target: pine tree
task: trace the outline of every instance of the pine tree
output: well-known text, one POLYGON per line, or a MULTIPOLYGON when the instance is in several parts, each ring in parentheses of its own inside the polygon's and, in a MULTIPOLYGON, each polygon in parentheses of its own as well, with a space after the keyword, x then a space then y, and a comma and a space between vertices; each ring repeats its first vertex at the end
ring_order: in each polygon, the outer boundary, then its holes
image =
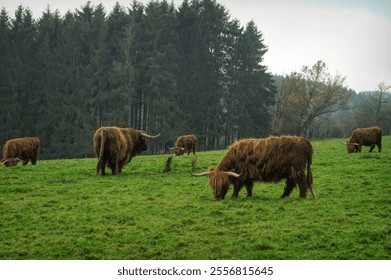
MULTIPOLYGON (((151 2, 146 8, 144 22, 145 28, 149 30, 146 41, 146 49, 149 54, 146 60, 145 76, 146 86, 146 107, 148 118, 146 130, 155 132, 160 131, 165 132, 161 139, 163 142, 167 142, 175 138, 176 122, 175 117, 178 109, 175 105, 175 99, 177 95, 178 59, 178 54, 177 50, 178 46, 177 25, 176 15, 174 6, 166 1, 159 2, 151 2)), ((164 147, 156 147, 156 149, 164 149, 164 147)))
POLYGON ((11 88, 9 82, 8 82, 10 74, 8 65, 12 62, 9 55, 10 51, 10 35, 11 25, 9 17, 7 12, 4 8, 1 10, 0 17, 0 61, 3 63, 0 63, 0 98, 1 102, 0 107, 0 140, 3 144, 7 139, 11 137, 11 125, 13 114, 10 109, 14 103, 12 103, 11 88))
POLYGON ((58 104, 59 92, 59 86, 61 83, 61 74, 58 70, 59 66, 58 60, 59 54, 58 50, 60 42, 60 30, 62 22, 58 11, 52 12, 48 7, 43 13, 37 24, 37 53, 34 60, 34 65, 37 75, 37 79, 35 85, 35 90, 37 98, 35 106, 35 117, 33 123, 41 140, 41 148, 40 155, 47 158, 54 156, 50 147, 51 139, 54 129, 53 121, 57 119, 62 110, 61 104, 58 104))
POLYGON ((131 119, 130 121, 131 111, 130 101, 133 93, 131 87, 131 72, 132 74, 131 58, 128 52, 128 45, 126 40, 132 35, 127 36, 127 32, 130 28, 130 18, 119 4, 117 2, 116 4, 106 20, 106 37, 105 41, 106 45, 106 62, 108 82, 107 87, 110 102, 106 104, 106 118, 104 123, 100 123, 99 125, 114 125, 131 127, 131 119))
POLYGON ((6 113, 8 120, 7 126, 10 131, 9 137, 15 137, 26 136, 35 134, 32 124, 33 106, 31 106, 35 101, 34 91, 31 90, 36 80, 36 77, 33 65, 33 60, 36 51, 35 32, 35 24, 30 10, 19 6, 15 13, 15 18, 11 20, 11 30, 10 30, 8 59, 5 63, 7 64, 8 72, 6 85, 10 88, 10 102, 6 109, 6 113))
POLYGON ((271 74, 267 72, 267 68, 263 63, 263 59, 264 55, 267 51, 267 47, 263 44, 262 34, 258 30, 254 22, 250 21, 247 25, 245 30, 240 38, 237 50, 238 54, 238 85, 237 89, 242 108, 238 121, 240 124, 238 138, 253 136, 265 136, 269 134, 270 130, 270 120, 267 109, 272 104, 275 91, 271 74))

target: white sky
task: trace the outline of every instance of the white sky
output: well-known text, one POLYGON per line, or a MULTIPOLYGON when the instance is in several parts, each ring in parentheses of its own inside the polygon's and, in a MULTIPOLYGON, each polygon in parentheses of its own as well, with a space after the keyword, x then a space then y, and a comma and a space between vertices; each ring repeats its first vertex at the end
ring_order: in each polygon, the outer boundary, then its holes
MULTIPOLYGON (((264 41, 269 50, 265 55, 264 63, 273 74, 289 74, 293 71, 299 71, 303 65, 312 66, 318 60, 323 60, 327 65, 332 75, 338 73, 346 77, 345 86, 352 88, 358 92, 366 90, 376 90, 379 83, 384 81, 387 85, 391 85, 391 0, 386 0, 289 0, 216 0, 227 8, 232 18, 237 18, 244 25, 253 19, 263 36, 264 41)), ((12 18, 17 6, 29 7, 32 11, 35 19, 39 18, 49 4, 52 11, 58 9, 62 15, 68 10, 79 9, 86 4, 88 0, 0 0, 0 8, 5 7, 12 18)), ((91 0, 92 5, 103 2, 107 12, 111 11, 116 1, 128 8, 133 0, 91 0)), ((173 0, 176 5, 181 4, 183 0, 173 0)), ((142 0, 139 2, 148 3, 150 0, 142 0)))

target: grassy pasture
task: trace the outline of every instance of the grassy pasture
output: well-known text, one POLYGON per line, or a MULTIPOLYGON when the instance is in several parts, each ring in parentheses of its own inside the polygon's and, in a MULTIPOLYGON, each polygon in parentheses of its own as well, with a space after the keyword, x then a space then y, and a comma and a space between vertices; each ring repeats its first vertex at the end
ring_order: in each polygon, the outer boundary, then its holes
MULTIPOLYGON (((318 199, 299 199, 298 189, 294 190, 289 198, 280 199, 284 183, 274 184, 255 183, 253 198, 246 198, 244 188, 236 200, 215 201, 207 183, 207 177, 190 177, 191 161, 189 156, 173 157, 172 172, 162 173, 168 155, 150 156, 138 156, 124 169, 122 175, 101 177, 95 174, 96 159, 83 159, 38 161, 36 166, 0 167, 0 259, 266 259, 391 259, 391 135, 383 138, 383 152, 368 153, 369 147, 364 147, 362 153, 348 154, 340 139, 312 142, 315 151, 313 162, 314 186, 318 199)), ((197 153, 196 171, 203 171, 212 165, 217 165, 226 151, 215 151, 197 153)))

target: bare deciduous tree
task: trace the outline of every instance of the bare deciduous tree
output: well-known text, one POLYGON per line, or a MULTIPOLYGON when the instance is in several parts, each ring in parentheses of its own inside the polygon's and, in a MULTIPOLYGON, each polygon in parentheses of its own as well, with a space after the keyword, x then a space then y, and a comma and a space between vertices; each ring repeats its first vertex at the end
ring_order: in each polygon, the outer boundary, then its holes
POLYGON ((384 83, 386 82, 380 82, 378 86, 377 90, 372 92, 367 93, 367 101, 357 108, 355 108, 354 113, 355 123, 357 127, 366 127, 376 125, 382 127, 384 133, 387 133, 387 131, 391 131, 391 86, 384 83))
POLYGON ((350 96, 349 90, 342 85, 346 79, 337 73, 334 77, 329 73, 325 63, 319 60, 313 67, 304 66, 300 73, 294 72, 282 79, 275 104, 269 109, 273 116, 273 125, 274 133, 279 134, 290 134, 307 135, 309 127, 312 125, 315 119, 326 114, 338 111, 346 105, 350 96))
POLYGON ((375 114, 375 124, 379 126, 381 122, 387 120, 388 117, 389 119, 390 113, 390 109, 391 95, 390 91, 391 87, 390 85, 386 85, 384 81, 378 84, 378 90, 371 95, 370 99, 373 105, 375 114))

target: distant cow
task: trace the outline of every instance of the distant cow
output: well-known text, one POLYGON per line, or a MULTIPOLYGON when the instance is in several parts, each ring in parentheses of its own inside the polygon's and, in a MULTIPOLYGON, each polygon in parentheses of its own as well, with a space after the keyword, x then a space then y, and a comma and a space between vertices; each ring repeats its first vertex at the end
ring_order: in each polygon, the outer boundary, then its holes
POLYGON ((3 147, 3 157, 2 161, 4 165, 8 167, 17 165, 18 162, 23 162, 23 165, 26 165, 30 160, 32 165, 36 165, 38 153, 40 143, 40 139, 37 137, 25 137, 23 138, 19 138, 11 139, 6 142, 3 147))
POLYGON ((209 176, 209 183, 214 193, 215 200, 223 199, 228 191, 230 184, 234 184, 234 191, 231 198, 237 198, 240 190, 245 184, 247 191, 247 196, 252 196, 252 193, 254 181, 271 182, 278 182, 283 179, 286 179, 286 183, 282 197, 289 196, 293 188, 298 184, 300 191, 300 198, 306 198, 307 189, 310 190, 313 198, 315 198, 311 168, 313 149, 309 141, 303 138, 294 136, 283 136, 279 137, 270 137, 263 139, 243 139, 236 142, 230 146, 228 151, 221 161, 217 168, 209 168, 209 171, 191 175, 198 176, 209 176), (305 167, 308 171, 305 175, 305 167))
POLYGON ((176 147, 170 149, 174 154, 178 156, 182 155, 186 152, 188 152, 188 156, 192 150, 193 154, 195 154, 195 150, 197 138, 195 138, 197 137, 193 134, 189 135, 183 135, 178 137, 176 141, 176 147))
POLYGON ((372 152, 376 144, 378 147, 378 151, 381 152, 381 148, 382 144, 381 145, 382 137, 382 130, 380 127, 374 126, 376 127, 364 128, 359 128, 355 130, 352 134, 350 138, 346 143, 348 153, 359 152, 361 152, 361 147, 364 146, 370 146, 370 148, 369 152, 372 152))
POLYGON ((94 149, 98 158, 98 163, 96 169, 97 174, 106 175, 105 170, 105 166, 107 165, 111 168, 113 176, 121 173, 123 166, 130 162, 132 158, 144 151, 147 150, 147 140, 150 138, 157 138, 160 134, 153 136, 147 134, 143 131, 130 128, 108 127, 100 127, 95 133, 93 137, 93 143, 94 149))

